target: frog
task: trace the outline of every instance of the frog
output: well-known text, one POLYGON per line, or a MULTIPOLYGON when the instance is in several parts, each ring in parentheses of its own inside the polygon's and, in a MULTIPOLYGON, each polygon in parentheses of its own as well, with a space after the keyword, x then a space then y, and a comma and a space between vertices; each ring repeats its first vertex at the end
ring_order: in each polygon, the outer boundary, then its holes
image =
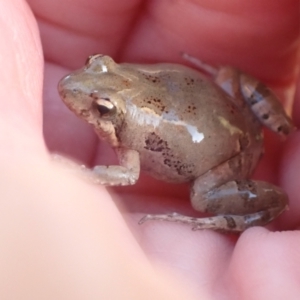
POLYGON ((242 232, 250 227, 266 225, 288 208, 288 196, 281 188, 268 182, 250 179, 252 174, 264 151, 263 126, 284 137, 295 131, 295 127, 274 92, 259 80, 230 66, 215 67, 187 54, 182 55, 194 67, 181 64, 167 63, 145 64, 117 63, 108 55, 96 54, 90 56, 82 68, 73 72, 61 79, 58 85, 58 92, 66 106, 80 118, 92 125, 99 138, 105 141, 115 150, 119 165, 103 165, 88 169, 94 182, 107 186, 132 185, 136 183, 142 171, 157 179, 175 184, 190 183, 190 200, 193 210, 210 215, 198 218, 175 213, 147 214, 139 221, 139 225, 150 220, 160 220, 190 224, 193 230, 208 229, 232 233, 242 232))

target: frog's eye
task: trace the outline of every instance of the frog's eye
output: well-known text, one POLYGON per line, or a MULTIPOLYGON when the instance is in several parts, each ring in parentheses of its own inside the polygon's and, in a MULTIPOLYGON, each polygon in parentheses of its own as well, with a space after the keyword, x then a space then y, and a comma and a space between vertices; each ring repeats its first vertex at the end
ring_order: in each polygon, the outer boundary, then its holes
POLYGON ((109 98, 99 98, 94 102, 97 110, 99 113, 101 117, 107 116, 111 116, 115 114, 116 110, 116 109, 115 105, 111 102, 109 98))

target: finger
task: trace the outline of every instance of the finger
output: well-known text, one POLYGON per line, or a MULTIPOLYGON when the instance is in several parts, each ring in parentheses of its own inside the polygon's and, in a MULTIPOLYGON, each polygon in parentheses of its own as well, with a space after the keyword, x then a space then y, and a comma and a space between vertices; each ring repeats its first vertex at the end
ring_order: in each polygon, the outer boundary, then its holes
POLYGON ((1 20, 0 33, 2 38, 0 43, 1 61, 2 72, 0 74, 0 91, 1 107, 0 111, 1 117, 0 127, 1 133, 1 150, 10 157, 20 156, 20 153, 24 153, 28 149, 32 150, 36 146, 42 147, 42 133, 41 102, 42 80, 42 72, 43 60, 37 25, 26 2, 22 1, 1 1, 0 6, 0 16, 1 20))
POLYGON ((280 174, 278 179, 283 188, 288 192, 290 204, 290 209, 284 214, 283 219, 285 222, 285 228, 291 229, 292 228, 299 228, 300 224, 299 220, 300 220, 299 182, 300 172, 300 133, 299 135, 300 117, 299 111, 300 105, 300 82, 298 79, 297 91, 295 97, 294 110, 293 114, 293 118, 298 129, 284 144, 284 147, 282 153, 282 159, 280 160, 278 173, 280 174))
POLYGON ((252 74, 277 84, 288 84, 294 79, 295 64, 298 48, 299 21, 298 12, 299 0, 279 1, 275 2, 270 0, 262 2, 257 0, 248 1, 246 5, 237 5, 235 0, 222 5, 218 2, 213 3, 186 1, 174 2, 170 4, 164 1, 152 1, 145 3, 132 0, 123 4, 117 1, 90 1, 88 6, 79 2, 72 2, 72 6, 63 1, 53 1, 45 3, 35 0, 29 1, 39 20, 46 56, 50 61, 58 62, 71 67, 79 67, 87 56, 96 52, 107 53, 116 58, 117 54, 122 54, 123 60, 158 61, 182 61, 178 53, 184 50, 207 61, 218 63, 232 64, 252 74))
POLYGON ((256 228, 248 231, 240 238, 234 250, 227 273, 223 277, 228 289, 237 294, 239 299, 282 299, 287 297, 289 299, 297 299, 300 291, 298 281, 300 269, 299 268, 299 257, 297 249, 299 248, 299 231, 289 232, 281 232, 273 233, 261 228, 256 228))
POLYGON ((45 159, 35 153, 41 153, 42 144, 37 138, 41 135, 41 126, 40 105, 36 101, 41 98, 41 58, 37 32, 33 18, 25 2, 17 1, 4 2, 0 4, 1 35, 4 42, 1 46, 1 57, 7 58, 7 63, 3 59, 2 66, 5 72, 1 72, 1 131, 8 130, 1 137, 1 203, 0 218, 2 225, 0 229, 1 251, 1 290, 4 298, 19 298, 25 295, 29 298, 43 298, 46 290, 48 295, 53 295, 57 298, 66 299, 66 295, 71 295, 70 300, 84 297, 95 298, 122 298, 125 294, 131 299, 136 299, 137 295, 143 294, 153 298, 169 298, 180 299, 187 297, 177 289, 169 292, 166 288, 169 284, 161 277, 153 273, 134 241, 127 242, 130 234, 112 201, 103 201, 104 208, 99 206, 99 198, 107 200, 108 194, 95 188, 88 187, 80 181, 51 166, 45 159), (118 222, 113 235, 108 231, 106 222, 111 223, 111 219, 118 222), (141 279, 141 273, 145 278, 137 287, 136 282, 141 279), (19 283, 16 289, 9 288, 17 281, 19 283), (132 263, 130 258, 133 252, 136 260, 132 263), (123 248, 122 241, 132 246, 123 248), (149 294, 149 285, 154 287, 149 294), (137 269, 133 266, 138 260, 137 269), (123 252, 119 251, 121 245, 123 252))
POLYGON ((105 190, 87 185, 67 171, 51 165, 46 161, 33 156, 26 160, 16 159, 11 167, 2 168, 1 186, 0 233, 1 249, 0 261, 1 265, 0 279, 1 298, 6 299, 22 299, 25 294, 27 299, 47 299, 44 294, 51 295, 49 299, 55 295, 55 299, 80 299, 85 298, 94 299, 141 299, 141 294, 144 299, 191 299, 191 296, 181 290, 182 283, 178 284, 168 280, 159 270, 154 271, 146 259, 125 223, 120 213, 105 190), (12 289, 16 281, 18 286, 12 289), (169 286, 175 287, 170 290, 169 286))
POLYGON ((63 0, 45 1, 31 0, 28 1, 37 17, 39 23, 46 60, 50 61, 73 68, 80 67, 88 56, 94 53, 109 53, 115 57, 123 43, 126 36, 131 28, 142 3, 140 0, 119 1, 101 0, 102 1, 92 0, 84 1, 76 0, 71 2, 63 0))
POLYGON ((298 10, 299 0, 279 1, 275 2, 270 0, 262 2, 258 0, 253 0, 239 4, 235 1, 225 1, 227 3, 202 1, 181 1, 173 2, 171 6, 167 1, 151 1, 144 11, 142 16, 136 24, 123 56, 126 60, 145 61, 153 59, 161 61, 180 61, 178 51, 185 51, 208 62, 233 65, 256 76, 274 83, 289 84, 295 77, 297 54, 299 46, 299 14, 298 10))

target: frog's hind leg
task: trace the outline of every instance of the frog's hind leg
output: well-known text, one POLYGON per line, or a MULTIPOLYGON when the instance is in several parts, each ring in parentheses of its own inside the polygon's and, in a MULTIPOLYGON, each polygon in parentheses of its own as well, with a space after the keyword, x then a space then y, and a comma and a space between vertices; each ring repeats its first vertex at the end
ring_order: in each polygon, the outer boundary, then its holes
POLYGON ((292 121, 285 111, 279 100, 272 90, 255 78, 236 69, 231 67, 225 66, 217 68, 205 63, 200 60, 185 53, 182 53, 183 58, 201 70, 213 77, 216 84, 222 88, 227 94, 231 96, 234 101, 240 108, 245 108, 245 102, 260 122, 262 124, 278 134, 285 136, 294 131, 295 127, 292 121))
POLYGON ((252 226, 261 226, 270 222, 287 208, 287 195, 279 188, 266 182, 249 180, 236 180, 236 172, 243 178, 244 176, 239 155, 232 159, 209 171, 195 180, 194 184, 191 191, 191 202, 195 210, 218 215, 213 217, 201 218, 196 218, 184 216, 176 214, 160 215, 147 215, 139 222, 142 223, 148 220, 162 220, 186 223, 192 225, 194 230, 203 229, 211 229, 229 232, 240 232, 252 226))
MULTIPOLYGON (((288 199, 286 193, 278 187, 266 182, 250 180, 233 180, 212 189, 205 194, 201 194, 201 187, 197 185, 193 187, 192 196, 191 200, 195 209, 209 213, 218 214, 214 218, 213 229, 236 232, 237 231, 243 231, 248 228, 254 226, 263 226, 270 222, 280 214, 287 208, 287 203, 288 199)), ((194 225, 194 229, 203 229, 200 219, 200 223, 194 225)))
POLYGON ((198 187, 194 187, 192 197, 192 204, 197 210, 218 215, 211 217, 198 218, 180 215, 176 213, 160 215, 146 215, 138 222, 141 224, 149 220, 159 220, 184 223, 191 225, 193 230, 210 229, 225 232, 241 232, 252 226, 261 226, 265 225, 281 214, 288 207, 287 202, 287 196, 283 190, 269 183, 260 181, 246 180, 229 181, 225 184, 215 188, 204 194, 198 193, 198 187))
POLYGON ((286 113, 282 105, 277 97, 271 89, 270 89, 264 84, 250 75, 243 73, 231 67, 221 67, 215 79, 216 84, 220 86, 225 92, 229 94, 242 109, 247 113, 247 109, 250 109, 260 123, 276 133, 285 137, 296 129, 290 117, 286 113))
POLYGON ((240 83, 240 90, 245 100, 248 104, 253 112, 260 121, 260 122, 271 130, 281 135, 286 136, 295 130, 295 126, 290 118, 286 113, 282 105, 276 95, 265 85, 256 79, 251 76, 247 74, 240 73, 239 79, 240 83))

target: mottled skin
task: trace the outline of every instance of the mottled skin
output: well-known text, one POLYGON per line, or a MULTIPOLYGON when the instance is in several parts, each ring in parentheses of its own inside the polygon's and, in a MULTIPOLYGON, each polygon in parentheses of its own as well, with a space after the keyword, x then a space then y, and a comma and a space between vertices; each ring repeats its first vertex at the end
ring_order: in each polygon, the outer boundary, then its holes
POLYGON ((147 215, 141 221, 156 219, 185 222, 193 225, 193 229, 208 228, 227 231, 241 231, 251 226, 266 224, 280 214, 287 206, 287 196, 281 189, 268 183, 248 180, 263 151, 263 138, 261 123, 282 135, 287 135, 294 129, 291 121, 272 92, 255 79, 231 68, 222 68, 217 70, 190 57, 184 56, 215 77, 215 83, 207 76, 187 67, 173 64, 138 65, 130 64, 116 64, 109 56, 93 55, 87 61, 85 67, 63 78, 59 84, 59 92, 66 105, 77 115, 93 125, 98 136, 110 143, 118 155, 120 166, 95 166, 92 177, 96 182, 108 185, 123 185, 134 184, 139 176, 140 169, 161 180, 177 183, 192 182, 191 201, 194 209, 218 215, 210 218, 192 218, 176 214, 166 215, 147 215))

